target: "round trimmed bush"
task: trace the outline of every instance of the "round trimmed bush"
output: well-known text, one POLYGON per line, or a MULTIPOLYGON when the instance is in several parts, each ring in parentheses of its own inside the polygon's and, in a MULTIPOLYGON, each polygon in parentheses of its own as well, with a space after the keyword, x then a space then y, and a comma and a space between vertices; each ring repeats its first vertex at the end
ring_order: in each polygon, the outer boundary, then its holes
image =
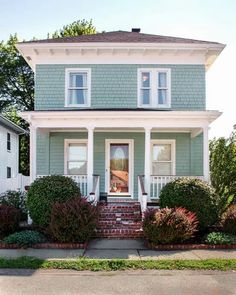
POLYGON ((229 206, 227 210, 223 213, 221 220, 221 222, 222 228, 224 232, 229 233, 235 235, 236 235, 236 204, 232 204, 234 205, 229 206))
POLYGON ((171 208, 178 207, 183 207, 195 213, 199 221, 199 229, 203 230, 210 226, 214 225, 218 220, 218 198, 216 194, 214 189, 208 183, 203 181, 199 179, 187 178, 179 178, 167 184, 162 190, 160 196, 160 207, 163 208, 167 207, 171 208))
POLYGON ((12 206, 1 204, 0 207, 0 237, 8 235, 12 233, 18 229, 20 218, 20 211, 16 208, 12 206))
POLYGON ((189 211, 184 208, 163 208, 165 209, 148 210, 145 214, 143 222, 143 231, 145 236, 149 241, 151 243, 155 245, 160 244, 164 244, 182 242, 192 237, 197 230, 198 222, 195 214, 189 211))
POLYGON ((44 235, 39 232, 31 230, 24 230, 26 231, 16 232, 4 238, 3 242, 7 244, 16 244, 20 246, 21 247, 29 247, 35 244, 46 242, 46 239, 44 235))
POLYGON ((28 191, 27 202, 27 207, 29 211, 30 216, 35 224, 41 227, 46 227, 49 225, 51 218, 51 213, 53 205, 57 202, 62 203, 72 198, 76 195, 80 198, 80 191, 78 186, 75 181, 68 177, 57 175, 47 176, 40 178, 36 179, 31 185, 28 191))
POLYGON ((49 228, 50 232, 52 236, 55 240, 63 243, 82 242, 88 241, 93 234, 95 230, 97 224, 98 214, 98 208, 90 203, 84 198, 74 198, 64 203, 57 203, 53 206, 51 220, 49 228))

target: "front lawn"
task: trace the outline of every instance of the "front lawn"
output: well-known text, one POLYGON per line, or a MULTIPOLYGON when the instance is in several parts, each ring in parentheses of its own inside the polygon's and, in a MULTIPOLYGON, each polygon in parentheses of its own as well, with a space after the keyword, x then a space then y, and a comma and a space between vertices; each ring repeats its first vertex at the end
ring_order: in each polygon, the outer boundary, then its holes
POLYGON ((21 258, 14 259, 0 258, 0 268, 43 269, 66 269, 82 271, 84 270, 97 271, 134 270, 140 269, 142 270, 153 269, 157 270, 161 269, 168 270, 182 270, 186 269, 207 270, 219 270, 223 271, 232 270, 236 270, 236 259, 219 259, 197 260, 149 260, 145 261, 135 260, 131 260, 117 259, 113 260, 105 259, 88 259, 82 258, 74 260, 43 260, 31 257, 19 257, 21 258))

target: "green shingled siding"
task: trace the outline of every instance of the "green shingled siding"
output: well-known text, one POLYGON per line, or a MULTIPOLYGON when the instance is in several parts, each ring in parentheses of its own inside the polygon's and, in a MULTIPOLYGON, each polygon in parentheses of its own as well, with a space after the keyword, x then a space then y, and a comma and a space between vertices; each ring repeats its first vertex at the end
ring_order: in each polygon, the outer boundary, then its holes
POLYGON ((191 174, 194 175, 203 175, 203 135, 201 132, 201 134, 191 140, 191 174))
POLYGON ((35 110, 53 110, 64 109, 65 99, 65 68, 91 68, 91 108, 137 108, 137 68, 149 68, 162 67, 171 69, 171 86, 172 110, 205 110, 205 69, 204 65, 153 65, 145 64, 141 65, 133 64, 128 65, 122 64, 94 64, 80 65, 76 64, 66 65, 50 65, 36 65, 36 71, 35 94, 36 101, 35 110))
MULTIPOLYGON (((87 132, 54 132, 52 133, 38 133, 37 138, 37 174, 64 174, 64 139, 82 139, 87 138, 87 132)), ((94 132, 94 173, 101 175, 100 187, 100 191, 105 191, 105 139, 134 139, 134 195, 137 199, 138 191, 137 175, 144 174, 144 139, 145 141, 144 133, 134 132, 123 132, 122 134, 118 132, 94 132)), ((202 135, 200 135, 194 139, 191 138, 189 133, 152 133, 151 138, 154 139, 176 139, 176 175, 202 175, 203 167, 203 156, 202 135)))

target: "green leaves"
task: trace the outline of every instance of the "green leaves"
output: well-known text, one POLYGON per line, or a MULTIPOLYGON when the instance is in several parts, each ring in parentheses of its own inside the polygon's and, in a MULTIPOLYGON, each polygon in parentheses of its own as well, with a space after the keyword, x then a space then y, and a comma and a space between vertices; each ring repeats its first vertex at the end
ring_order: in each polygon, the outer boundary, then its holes
POLYGON ((236 133, 232 133, 232 135, 228 138, 223 138, 215 139, 211 141, 209 146, 210 150, 210 160, 211 182, 216 190, 220 197, 222 211, 227 208, 228 204, 236 197, 236 133))

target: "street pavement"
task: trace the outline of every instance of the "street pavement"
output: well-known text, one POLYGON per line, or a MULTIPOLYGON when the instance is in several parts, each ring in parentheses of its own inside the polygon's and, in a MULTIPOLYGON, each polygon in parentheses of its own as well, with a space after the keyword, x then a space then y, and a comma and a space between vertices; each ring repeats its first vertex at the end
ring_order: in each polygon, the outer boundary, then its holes
POLYGON ((0 295, 7 295, 70 295, 78 294, 89 295, 95 294, 98 295, 117 295, 122 294, 149 295, 181 295, 231 295, 236 294, 236 272, 204 271, 188 271, 184 270, 180 271, 170 270, 172 271, 165 270, 159 271, 149 270, 105 272, 94 272, 84 271, 80 272, 67 270, 16 270, 0 269, 0 295))

